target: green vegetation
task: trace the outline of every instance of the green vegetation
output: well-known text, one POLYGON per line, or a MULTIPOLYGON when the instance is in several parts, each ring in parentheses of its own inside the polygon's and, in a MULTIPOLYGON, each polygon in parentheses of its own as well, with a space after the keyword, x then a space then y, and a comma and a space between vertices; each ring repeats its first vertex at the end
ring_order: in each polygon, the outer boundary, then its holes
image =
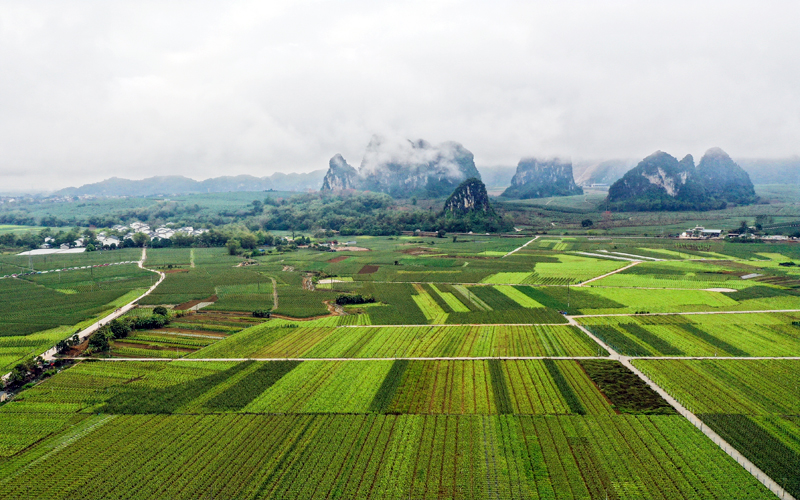
MULTIPOLYGON (((0 255, 0 266, 9 271, 80 268, 0 280, 10 303, 0 307, 25 325, 75 314, 75 323, 21 336, 0 336, 19 350, 8 366, 20 374, 10 401, 0 406, 0 497, 273 498, 771 498, 768 490, 583 331, 568 322, 577 321, 623 356, 709 356, 710 360, 635 359, 631 361, 787 488, 797 490, 791 472, 798 456, 798 370, 793 360, 712 359, 754 356, 797 356, 800 348, 800 270, 786 262, 800 262, 800 250, 791 245, 739 244, 652 239, 502 238, 474 235, 440 238, 433 236, 353 236, 348 250, 333 252, 317 248, 243 249, 248 255, 231 255, 224 247, 148 248, 146 266, 165 273, 165 280, 122 318, 102 327, 89 343, 62 346, 65 358, 93 353, 90 362, 60 359, 55 367, 31 358, 97 320, 77 309, 87 295, 115 292, 115 301, 98 304, 105 313, 139 296, 158 275, 130 264, 83 268, 139 258, 138 250, 30 258, 0 255), (614 253, 665 260, 645 262, 615 273, 630 262, 605 257, 614 253), (47 305, 50 297, 66 297, 53 308, 38 316, 37 300, 47 305), (766 313, 688 314, 739 310, 766 313)), ((242 235, 264 235, 240 227, 228 233, 242 235)), ((263 212, 292 204, 261 205, 263 212)))
POLYGON ((702 419, 705 423, 794 496, 800 494, 800 479, 796 473, 800 457, 800 400, 797 389, 800 384, 800 362, 793 360, 752 360, 740 361, 718 360, 637 360, 634 364, 702 419))

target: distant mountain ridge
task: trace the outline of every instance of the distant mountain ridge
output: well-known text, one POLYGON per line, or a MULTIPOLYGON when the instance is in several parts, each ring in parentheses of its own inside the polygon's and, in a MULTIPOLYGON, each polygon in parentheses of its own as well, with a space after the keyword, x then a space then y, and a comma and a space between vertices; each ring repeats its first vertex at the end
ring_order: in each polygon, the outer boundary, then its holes
POLYGON ((511 185, 503 192, 502 197, 514 199, 526 199, 556 196, 566 196, 583 194, 583 190, 575 184, 573 173, 572 162, 568 160, 562 160, 558 158, 547 159, 529 158, 524 158, 519 161, 516 172, 511 181, 511 185))
POLYGON ((69 187, 55 192, 52 196, 79 196, 83 195, 106 196, 144 196, 207 193, 261 191, 272 189, 278 191, 302 191, 319 188, 325 173, 323 169, 306 173, 277 173, 264 177, 257 177, 249 175, 225 176, 198 181, 184 176, 157 176, 139 180, 133 180, 113 177, 100 182, 88 184, 78 187, 69 187))
POLYGON ((351 189, 386 193, 395 198, 408 198, 415 197, 436 198, 448 196, 460 183, 469 178, 480 178, 480 174, 475 166, 473 154, 459 143, 450 141, 435 145, 421 139, 414 141, 399 139, 389 139, 375 135, 369 142, 358 170, 348 164, 342 156, 338 154, 331 158, 321 191, 336 191, 346 189, 351 189))
POLYGON ((723 151, 718 148, 712 148, 706 152, 696 168, 692 155, 687 155, 681 160, 661 151, 657 151, 643 160, 609 188, 607 200, 600 206, 623 211, 658 211, 723 209, 730 203, 745 205, 756 202, 755 190, 748 174, 723 151))

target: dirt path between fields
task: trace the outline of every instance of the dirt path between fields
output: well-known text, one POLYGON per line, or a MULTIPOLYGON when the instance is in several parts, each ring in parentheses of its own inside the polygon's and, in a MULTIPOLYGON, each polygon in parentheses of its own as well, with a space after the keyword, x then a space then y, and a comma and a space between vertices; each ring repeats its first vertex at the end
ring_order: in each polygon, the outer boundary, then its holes
MULTIPOLYGON (((138 267, 150 271, 159 275, 159 280, 140 296, 103 318, 97 321, 77 334, 81 342, 85 340, 98 329, 112 320, 118 318, 137 306, 140 299, 148 295, 157 288, 166 277, 165 273, 145 268, 144 263, 146 260, 146 248, 143 248, 141 257, 138 263, 138 267)), ((41 355, 44 360, 49 361, 54 360, 57 353, 56 347, 52 347, 41 355)), ((7 373, 1 378, 6 381, 11 373, 7 373)))
POLYGON ((272 285, 273 289, 273 302, 274 300, 273 310, 277 309, 278 307, 278 294, 277 283, 275 278, 271 278, 272 285))
MULTIPOLYGON (((795 500, 792 496, 765 473, 707 426, 696 416, 652 380, 639 370, 630 361, 634 359, 649 359, 645 357, 632 357, 622 356, 579 323, 572 317, 568 317, 569 324, 577 327, 611 354, 610 359, 615 359, 628 368, 666 401, 681 415, 707 436, 725 452, 735 460, 765 486, 780 498, 795 500)), ((730 359, 728 358, 686 357, 677 359, 730 359)), ((786 358, 772 358, 768 357, 760 359, 800 359, 800 357, 786 358)), ((675 359, 661 357, 658 359, 675 359)), ((743 358, 747 360, 756 358, 743 358)))
POLYGON ((599 280, 614 274, 621 272, 634 266, 641 263, 643 261, 635 261, 621 268, 603 275, 593 278, 592 278, 577 285, 572 285, 577 287, 584 286, 589 283, 599 280))
POLYGON ((673 315, 703 315, 726 314, 746 314, 769 313, 785 313, 800 312, 800 309, 783 309, 781 310, 761 310, 739 311, 704 311, 682 312, 670 312, 648 313, 637 314, 633 313, 616 313, 606 314, 584 315, 578 315, 570 316, 570 318, 599 317, 611 317, 634 316, 650 316, 673 315))
POLYGON ((504 258, 520 250, 528 245, 538 239, 540 235, 536 235, 533 239, 530 240, 521 246, 509 252, 505 255, 502 257, 504 258))

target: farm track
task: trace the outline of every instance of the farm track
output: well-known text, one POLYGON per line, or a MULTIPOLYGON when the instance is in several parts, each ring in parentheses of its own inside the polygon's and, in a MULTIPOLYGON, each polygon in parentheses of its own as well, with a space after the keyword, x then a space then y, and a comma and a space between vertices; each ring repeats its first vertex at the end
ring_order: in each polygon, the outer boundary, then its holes
MULTIPOLYGON (((77 334, 82 342, 98 329, 110 321, 123 315, 132 309, 137 305, 139 300, 153 292, 163 281, 166 277, 165 273, 149 269, 144 267, 144 263, 146 260, 146 248, 143 248, 141 258, 138 262, 138 267, 156 273, 160 276, 159 280, 145 292, 134 300, 105 317, 97 321, 77 334)), ((56 348, 54 347, 42 354, 42 358, 49 361, 54 360, 57 353, 56 348)))
POLYGON ((510 361, 535 360, 640 360, 791 360, 800 361, 800 356, 780 357, 771 357, 697 356, 625 356, 612 354, 611 356, 483 356, 471 357, 467 356, 449 357, 331 357, 284 357, 262 358, 253 357, 241 358, 124 358, 120 357, 112 358, 86 358, 82 357, 64 358, 79 361, 145 361, 194 362, 233 362, 256 361, 264 362, 277 361, 326 361, 335 362, 358 361, 479 361, 491 360, 510 361))
POLYGON ((502 257, 504 258, 524 248, 531 243, 538 239, 540 235, 536 235, 532 239, 525 243, 521 246, 509 252, 505 255, 502 257))
MULTIPOLYGON (((630 362, 634 359, 651 359, 647 357, 630 357, 621 355, 593 334, 586 328, 575 321, 574 317, 568 317, 569 323, 577 327, 611 354, 610 359, 617 360, 636 375, 673 407, 676 411, 707 436, 727 454, 735 460, 760 482, 781 499, 795 500, 796 499, 765 473, 701 421, 697 416, 682 405, 662 388, 638 369, 630 362)), ((730 358, 735 359, 800 359, 800 357, 783 358, 779 357, 765 357, 763 358, 730 358)), ((680 357, 677 359, 728 359, 717 357, 680 357)), ((660 359, 675 359, 671 357, 660 357, 660 359)))
POLYGON ((599 280, 614 274, 621 272, 634 266, 641 263, 643 261, 634 261, 632 263, 614 271, 605 274, 588 280, 584 282, 573 286, 584 286, 589 283, 599 280))

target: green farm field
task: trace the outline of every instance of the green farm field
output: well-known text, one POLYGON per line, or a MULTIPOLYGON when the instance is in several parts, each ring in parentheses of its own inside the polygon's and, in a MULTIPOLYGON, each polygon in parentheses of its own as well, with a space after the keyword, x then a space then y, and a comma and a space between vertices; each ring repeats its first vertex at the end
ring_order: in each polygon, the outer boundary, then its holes
MULTIPOLYGON (((148 249, 145 267, 165 273, 165 280, 126 315, 150 318, 156 306, 166 306, 171 321, 160 328, 135 330, 110 342, 109 350, 83 355, 86 343, 65 355, 62 366, 0 404, 0 498, 367 498, 780 499, 732 457, 625 365, 629 361, 790 492, 798 491, 790 472, 798 458, 798 361, 787 358, 800 356, 800 273, 789 263, 800 256, 793 244, 737 244, 644 238, 528 237, 522 239, 460 234, 457 238, 352 236, 359 251, 266 251, 246 259, 221 248, 148 249)), ((8 322, 27 327, 25 335, 9 336, 8 368, 89 325, 116 303, 136 299, 159 276, 128 264, 31 275, 0 281, 8 322), (88 300, 103 293, 112 298, 100 304, 88 300)), ((79 267, 139 259, 139 249, 47 259, 0 256, 0 264, 10 269, 79 267)), ((565 200, 564 210, 580 209, 581 200, 565 200)))
POLYGON ((637 360, 634 364, 695 413, 710 427, 794 496, 800 495, 800 477, 797 473, 800 460, 800 360, 637 360))
POLYGON ((576 361, 285 362, 256 363, 152 362, 82 363, 45 382, 0 410, 0 422, 26 422, 3 436, 2 498, 15 498, 20 492, 53 498, 93 498, 135 487, 137 498, 194 498, 208 494, 254 498, 320 498, 340 494, 346 498, 475 497, 538 498, 590 498, 610 492, 619 498, 721 498, 735 492, 738 498, 769 498, 769 492, 679 415, 616 414, 607 396, 602 394, 576 361), (85 471, 78 480, 71 474, 72 466, 85 471), (156 466, 166 456, 176 457, 156 466))
POLYGON ((621 354, 632 356, 800 356, 800 328, 796 324, 800 319, 800 312, 789 313, 666 315, 638 316, 591 317, 579 318, 580 323, 621 354))

